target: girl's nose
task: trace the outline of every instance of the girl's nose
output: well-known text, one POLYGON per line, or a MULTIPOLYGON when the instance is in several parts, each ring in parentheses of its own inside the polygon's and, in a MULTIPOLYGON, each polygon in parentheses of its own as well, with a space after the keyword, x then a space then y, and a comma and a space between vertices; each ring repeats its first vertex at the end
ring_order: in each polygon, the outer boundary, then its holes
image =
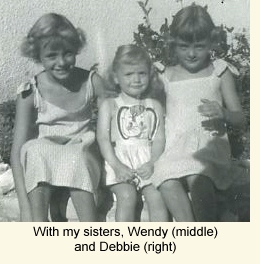
POLYGON ((133 81, 136 82, 140 82, 141 79, 139 74, 134 74, 133 77, 133 81))
POLYGON ((62 66, 66 64, 64 56, 60 55, 62 56, 58 56, 57 60, 58 64, 62 66))
POLYGON ((196 53, 194 49, 195 48, 191 48, 188 50, 188 54, 189 58, 193 58, 192 59, 196 57, 196 53))

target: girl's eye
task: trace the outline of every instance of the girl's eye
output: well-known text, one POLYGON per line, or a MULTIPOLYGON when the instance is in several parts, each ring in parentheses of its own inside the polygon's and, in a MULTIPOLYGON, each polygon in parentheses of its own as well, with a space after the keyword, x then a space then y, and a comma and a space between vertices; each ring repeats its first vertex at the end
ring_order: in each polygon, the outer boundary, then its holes
POLYGON ((147 72, 140 72, 139 74, 143 76, 146 76, 147 74, 147 72))
POLYGON ((71 52, 66 52, 65 55, 65 57, 70 57, 74 56, 74 53, 70 51, 71 52))
POLYGON ((133 74, 130 72, 124 74, 127 76, 131 76, 133 74))
POLYGON ((47 58, 50 59, 55 59, 57 55, 56 53, 51 53, 44 56, 47 58))
POLYGON ((180 49, 184 50, 188 48, 188 45, 184 44, 180 44, 178 45, 180 49))

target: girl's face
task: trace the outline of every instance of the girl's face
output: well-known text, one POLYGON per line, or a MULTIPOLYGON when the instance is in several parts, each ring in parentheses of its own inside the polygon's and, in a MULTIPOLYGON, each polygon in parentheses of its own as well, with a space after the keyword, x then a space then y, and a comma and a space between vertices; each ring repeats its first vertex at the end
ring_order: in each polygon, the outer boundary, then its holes
POLYGON ((120 85, 121 91, 130 96, 138 99, 147 88, 149 84, 150 75, 150 71, 148 65, 144 62, 139 62, 141 63, 133 64, 120 64, 118 68, 115 72, 115 82, 120 85))
POLYGON ((209 60, 209 54, 211 46, 211 42, 207 39, 202 40, 198 41, 190 42, 185 41, 179 38, 176 39, 175 53, 177 57, 178 61, 179 64, 188 71, 192 73, 195 73, 201 70, 206 67, 207 67, 209 60))
POLYGON ((71 73, 74 68, 76 61, 76 53, 72 46, 68 45, 63 45, 60 47, 51 47, 51 45, 46 45, 45 47, 41 46, 40 49, 40 60, 47 74, 51 77, 58 81, 64 81, 68 79, 71 73))

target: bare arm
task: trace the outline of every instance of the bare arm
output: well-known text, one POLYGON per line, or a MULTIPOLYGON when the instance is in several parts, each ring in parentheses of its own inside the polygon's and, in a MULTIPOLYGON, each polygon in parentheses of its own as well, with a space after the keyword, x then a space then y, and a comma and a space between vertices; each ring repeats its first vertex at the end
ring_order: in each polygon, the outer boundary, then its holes
POLYGON ((33 95, 31 91, 27 92, 23 92, 23 96, 19 95, 17 99, 16 113, 14 131, 14 136, 11 153, 11 165, 13 173, 16 191, 17 191, 18 200, 21 213, 21 221, 32 221, 31 216, 30 207, 24 180, 23 170, 20 161, 20 153, 22 145, 31 138, 35 136, 35 129, 33 125, 32 125, 35 118, 35 114, 33 104, 33 95))
POLYGON ((115 172, 118 179, 125 180, 131 179, 133 177, 131 169, 125 165, 121 163, 121 162, 116 156, 111 141, 111 124, 113 104, 113 99, 106 99, 101 105, 99 109, 97 129, 97 138, 101 152, 104 158, 113 169, 115 172))
POLYGON ((158 127, 157 132, 153 141, 152 145, 151 162, 154 163, 156 162, 163 152, 164 151, 165 143, 165 133, 164 116, 164 112, 162 107, 158 102, 154 101, 153 104, 159 120, 159 124, 158 127))
POLYGON ((108 89, 108 86, 104 79, 98 74, 96 73, 94 73, 92 79, 92 83, 95 90, 95 93, 98 99, 98 106, 100 106, 103 100, 108 97, 115 96, 115 92, 108 89))
POLYGON ((217 102, 208 100, 206 98, 201 100, 203 104, 199 106, 199 111, 202 115, 207 116, 213 118, 218 118, 223 119, 229 124, 235 127, 239 128, 243 128, 245 124, 245 119, 239 99, 236 91, 235 84, 233 77, 230 71, 226 70, 221 77, 221 89, 222 95, 225 105, 225 107, 220 106, 217 102))
POLYGON ((226 70, 224 74, 222 75, 221 80, 221 86, 223 98, 226 106, 226 108, 224 108, 224 117, 227 123, 231 124, 231 125, 239 127, 243 127, 245 124, 245 117, 243 113, 242 107, 240 103, 238 95, 236 89, 234 80, 232 75, 230 71, 226 70))

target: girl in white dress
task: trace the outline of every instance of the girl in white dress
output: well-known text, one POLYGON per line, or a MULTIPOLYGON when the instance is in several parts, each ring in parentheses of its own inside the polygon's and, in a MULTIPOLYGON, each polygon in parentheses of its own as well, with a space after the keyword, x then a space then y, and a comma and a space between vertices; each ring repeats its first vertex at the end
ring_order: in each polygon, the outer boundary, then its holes
POLYGON ((244 118, 241 105, 237 94, 233 77, 228 64, 222 60, 211 61, 210 53, 215 44, 216 30, 211 18, 206 9, 194 4, 180 10, 176 15, 170 28, 173 41, 173 49, 177 62, 175 66, 167 67, 162 77, 165 85, 166 97, 166 142, 165 151, 156 163, 153 178, 154 185, 159 189, 169 210, 176 221, 216 221, 216 200, 213 188, 225 189, 229 186, 233 179, 239 172, 232 166, 230 149, 226 129, 226 125, 242 127, 244 123, 244 118), (189 191, 191 198, 187 195, 189 191))
POLYGON ((150 221, 168 221, 168 213, 161 196, 160 192, 152 185, 151 178, 153 171, 153 164, 161 154, 164 148, 164 128, 163 111, 159 102, 153 99, 147 97, 147 93, 151 87, 153 82, 152 65, 149 57, 144 50, 134 45, 125 45, 119 47, 116 53, 113 63, 113 78, 115 82, 120 90, 118 97, 106 99, 101 105, 99 110, 97 130, 97 137, 101 152, 105 160, 106 184, 116 196, 117 205, 115 217, 116 221, 134 221, 137 201, 137 190, 140 190, 144 196, 147 203, 150 221))
POLYGON ((68 19, 61 15, 51 13, 42 16, 32 27, 24 41, 21 48, 23 54, 43 66, 43 70, 27 82, 20 85, 18 91, 14 137, 12 149, 11 160, 16 189, 18 197, 22 221, 48 221, 48 212, 51 195, 55 187, 64 187, 68 190, 80 221, 96 221, 96 208, 94 198, 100 176, 100 168, 95 145, 95 132, 91 131, 92 107, 92 102, 97 96, 102 95, 103 87, 101 78, 94 72, 87 71, 75 66, 76 56, 85 43, 85 37, 81 30, 75 28, 68 19))

